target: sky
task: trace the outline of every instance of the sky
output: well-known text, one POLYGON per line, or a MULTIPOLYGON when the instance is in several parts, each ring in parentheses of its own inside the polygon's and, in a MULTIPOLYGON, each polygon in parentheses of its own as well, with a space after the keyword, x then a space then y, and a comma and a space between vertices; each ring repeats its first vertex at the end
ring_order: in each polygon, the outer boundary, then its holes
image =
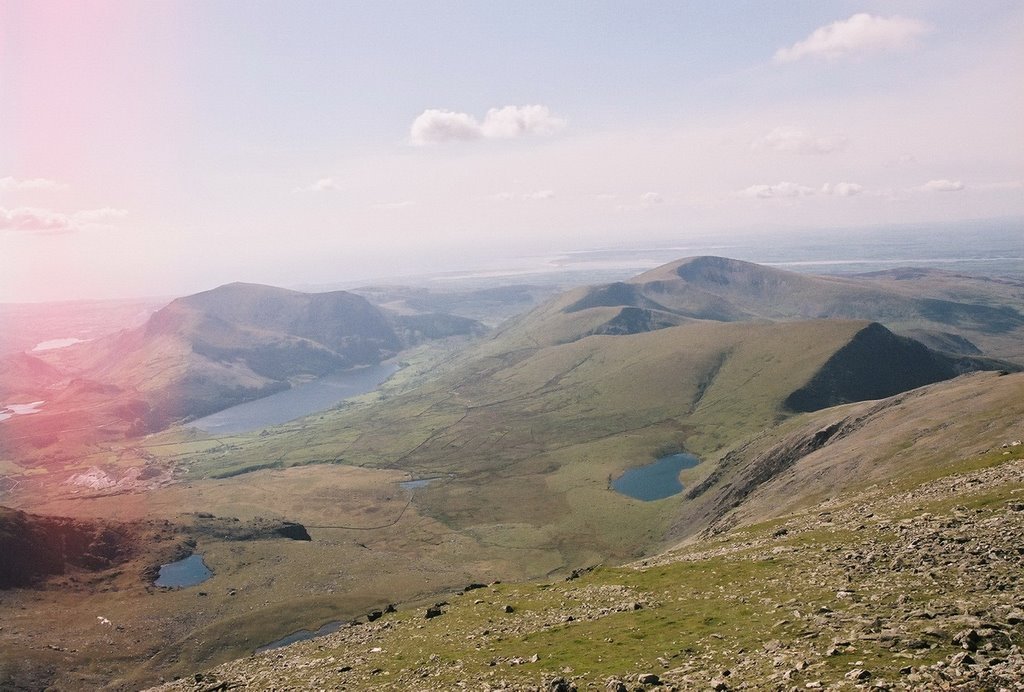
POLYGON ((771 2, 359 2, 0 0, 0 302, 186 294, 236 280, 283 285, 318 284, 465 268, 497 258, 738 232, 772 233, 899 224, 1024 217, 1024 3, 1009 1, 771 2))

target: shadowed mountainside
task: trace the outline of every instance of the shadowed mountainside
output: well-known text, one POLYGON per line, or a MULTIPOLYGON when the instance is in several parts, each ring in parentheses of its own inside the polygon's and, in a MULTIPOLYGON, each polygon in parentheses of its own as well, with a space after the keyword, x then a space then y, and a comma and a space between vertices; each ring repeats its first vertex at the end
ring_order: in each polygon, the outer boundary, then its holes
POLYGON ((878 323, 872 323, 858 333, 829 359, 807 384, 791 393, 783 404, 791 410, 805 412, 851 402, 878 399, 977 370, 1018 369, 1008 363, 964 356, 949 356, 930 349, 911 338, 897 336, 878 323))
POLYGON ((114 522, 84 521, 61 517, 46 517, 0 507, 0 552, 5 557, 0 563, 0 589, 31 586, 49 577, 77 570, 92 572, 107 569, 131 559, 137 552, 137 531, 126 525, 114 522))

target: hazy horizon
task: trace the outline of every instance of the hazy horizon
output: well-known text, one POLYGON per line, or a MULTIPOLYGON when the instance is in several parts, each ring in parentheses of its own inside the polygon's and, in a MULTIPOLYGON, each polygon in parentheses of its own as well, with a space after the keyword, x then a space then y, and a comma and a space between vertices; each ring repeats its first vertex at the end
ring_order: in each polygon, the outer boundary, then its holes
POLYGON ((483 4, 415 3, 264 5, 236 2, 129 3, 15 2, 0 5, 0 84, 0 123, 0 302, 181 295, 239 280, 294 287, 463 270, 573 251, 759 234, 762 239, 848 228, 853 240, 866 229, 931 224, 955 235, 958 225, 994 218, 1022 225, 1024 210, 1024 5, 1010 1, 956 2, 707 3, 537 3, 509 8, 483 4))

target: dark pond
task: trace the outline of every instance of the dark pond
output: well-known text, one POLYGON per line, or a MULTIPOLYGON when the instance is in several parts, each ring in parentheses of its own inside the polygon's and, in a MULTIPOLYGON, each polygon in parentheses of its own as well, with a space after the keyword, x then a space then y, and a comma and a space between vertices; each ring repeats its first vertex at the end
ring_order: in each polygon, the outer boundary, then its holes
POLYGON ((205 581, 211 577, 213 573, 205 564, 201 555, 193 554, 188 557, 178 561, 162 565, 155 583, 156 586, 177 588, 194 586, 205 581))
POLYGON ((398 365, 392 361, 375 365, 337 372, 263 398, 237 405, 191 422, 189 426, 214 434, 234 434, 252 432, 266 427, 280 424, 333 407, 341 401, 372 391, 398 370, 398 365))
POLYGON ((700 462, 694 454, 678 453, 662 457, 650 464, 628 470, 612 482, 612 486, 615 491, 633 498, 645 501, 650 501, 667 498, 680 492, 684 489, 678 477, 681 470, 694 467, 700 462))
POLYGON ((303 629, 288 635, 256 649, 256 653, 262 652, 283 647, 301 641, 307 640, 335 632, 342 628, 345 623, 338 621, 333 621, 324 625, 315 631, 303 629))

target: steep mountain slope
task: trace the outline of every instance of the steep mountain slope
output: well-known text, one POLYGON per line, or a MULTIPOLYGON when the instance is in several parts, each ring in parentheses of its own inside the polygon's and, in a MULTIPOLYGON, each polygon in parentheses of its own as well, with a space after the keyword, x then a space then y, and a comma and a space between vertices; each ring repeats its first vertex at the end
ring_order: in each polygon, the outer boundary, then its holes
POLYGON ((677 536, 689 535, 711 524, 726 526, 766 519, 853 490, 910 478, 940 474, 950 470, 965 457, 985 454, 1001 443, 1020 439, 1024 424, 1024 374, 973 373, 880 400, 825 409, 770 428, 729 452, 710 476, 687 491, 669 534, 677 536))

